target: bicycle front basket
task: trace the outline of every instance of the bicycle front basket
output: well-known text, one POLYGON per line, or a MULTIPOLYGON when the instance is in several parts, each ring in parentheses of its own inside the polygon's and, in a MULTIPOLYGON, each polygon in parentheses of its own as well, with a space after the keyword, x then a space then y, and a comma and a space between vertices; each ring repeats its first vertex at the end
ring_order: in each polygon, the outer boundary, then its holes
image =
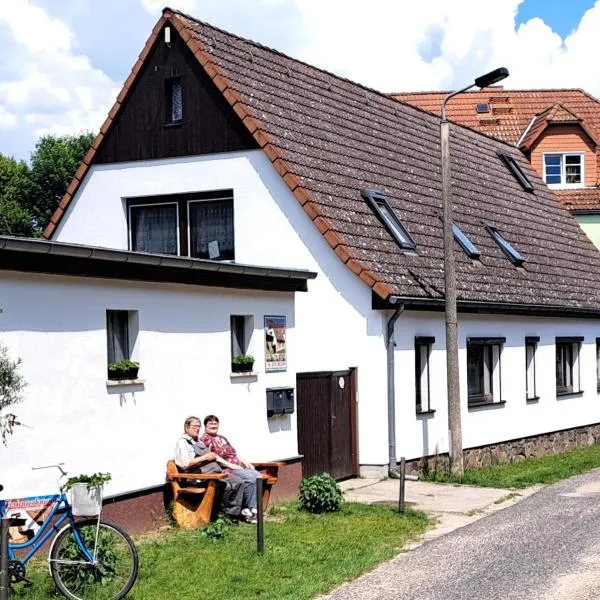
POLYGON ((88 488, 87 483, 76 483, 70 489, 70 500, 73 514, 76 516, 96 516, 100 514, 102 506, 102 498, 103 486, 95 486, 88 488))

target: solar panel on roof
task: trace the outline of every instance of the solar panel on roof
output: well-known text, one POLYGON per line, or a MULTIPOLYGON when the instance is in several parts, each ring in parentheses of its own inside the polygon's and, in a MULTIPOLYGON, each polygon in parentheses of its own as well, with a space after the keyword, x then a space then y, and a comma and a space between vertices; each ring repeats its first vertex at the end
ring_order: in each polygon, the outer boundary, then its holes
POLYGON ((475 106, 477 113, 489 113, 490 111, 490 105, 487 103, 477 103, 475 106))

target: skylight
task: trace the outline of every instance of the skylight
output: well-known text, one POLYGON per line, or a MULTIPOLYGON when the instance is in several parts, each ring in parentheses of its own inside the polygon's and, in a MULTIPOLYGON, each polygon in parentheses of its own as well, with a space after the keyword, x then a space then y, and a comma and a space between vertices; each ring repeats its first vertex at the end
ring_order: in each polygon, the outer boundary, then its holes
POLYGON ((408 232, 403 226, 389 204, 385 196, 382 191, 371 189, 363 189, 361 192, 362 197, 367 201, 380 220, 386 227, 388 231, 402 249, 415 250, 415 243, 408 232))
POLYGON ((481 114, 485 113, 489 113, 491 109, 490 110, 490 105, 487 103, 477 103, 475 106, 476 112, 481 114))
POLYGON ((485 228, 490 234, 500 248, 513 264, 517 266, 521 266, 525 260, 520 254, 499 232, 495 227, 487 226, 485 228))
POLYGON ((453 224, 453 234, 454 238, 459 244, 463 249, 469 258, 476 259, 480 258, 480 253, 476 246, 472 243, 456 224, 453 224))
POLYGON ((533 185, 513 157, 507 154, 503 153, 498 153, 517 181, 518 181, 525 191, 530 192, 534 191, 533 185))

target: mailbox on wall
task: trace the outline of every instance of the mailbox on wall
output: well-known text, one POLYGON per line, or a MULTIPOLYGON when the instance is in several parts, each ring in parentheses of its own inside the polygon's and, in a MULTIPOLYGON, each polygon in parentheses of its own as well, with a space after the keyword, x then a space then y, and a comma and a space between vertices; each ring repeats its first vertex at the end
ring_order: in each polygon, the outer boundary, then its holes
POLYGON ((280 387, 276 388, 267 388, 266 392, 267 400, 267 416, 269 417, 293 413, 294 411, 294 389, 287 387, 280 387))

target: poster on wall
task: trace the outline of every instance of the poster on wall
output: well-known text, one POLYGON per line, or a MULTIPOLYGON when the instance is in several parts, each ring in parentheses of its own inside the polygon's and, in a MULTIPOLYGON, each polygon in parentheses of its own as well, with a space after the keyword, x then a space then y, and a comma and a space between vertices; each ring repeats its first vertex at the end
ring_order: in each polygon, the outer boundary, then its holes
POLYGON ((265 338, 265 372, 269 372, 286 371, 287 366, 286 361, 286 316, 264 316, 265 338))

